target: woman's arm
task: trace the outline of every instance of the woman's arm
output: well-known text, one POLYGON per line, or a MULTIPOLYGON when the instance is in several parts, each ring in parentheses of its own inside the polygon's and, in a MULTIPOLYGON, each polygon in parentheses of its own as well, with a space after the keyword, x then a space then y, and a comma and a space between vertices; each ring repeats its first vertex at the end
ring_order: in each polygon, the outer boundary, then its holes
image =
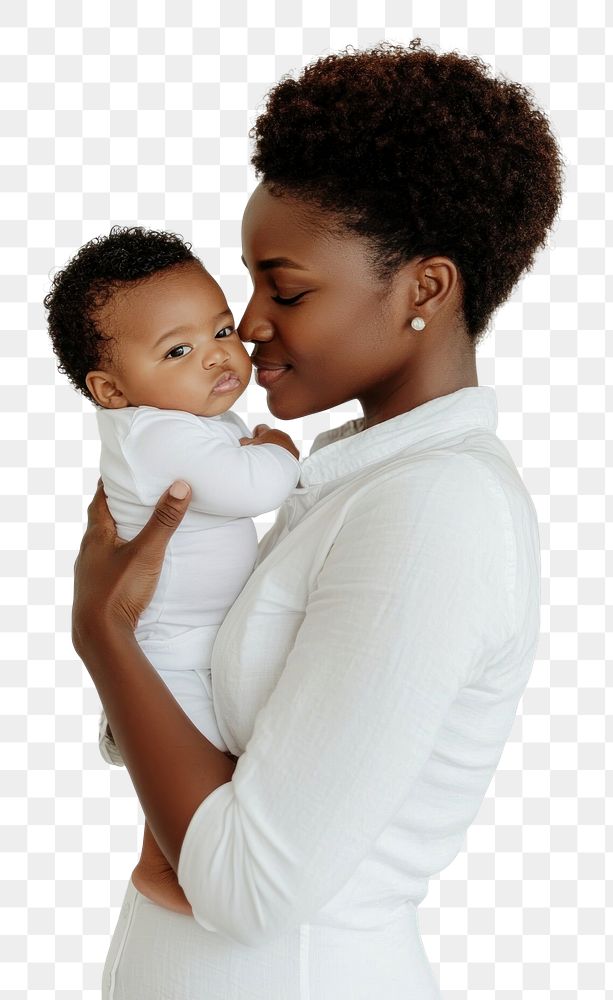
POLYGON ((88 512, 88 525, 75 566, 75 587, 73 609, 73 644, 91 676, 105 709, 110 730, 128 770, 148 822, 163 853, 176 872, 181 845, 189 821, 199 804, 214 790, 231 780, 236 763, 204 737, 184 712, 137 644, 133 630, 155 590, 168 541, 188 508, 190 491, 183 497, 173 497, 168 490, 160 500, 149 522, 130 543, 118 540, 100 482, 88 512))
POLYGON ((140 858, 131 875, 131 881, 140 892, 153 902, 170 910, 193 916, 193 912, 182 888, 178 883, 176 874, 155 840, 147 822, 145 822, 143 844, 140 858))

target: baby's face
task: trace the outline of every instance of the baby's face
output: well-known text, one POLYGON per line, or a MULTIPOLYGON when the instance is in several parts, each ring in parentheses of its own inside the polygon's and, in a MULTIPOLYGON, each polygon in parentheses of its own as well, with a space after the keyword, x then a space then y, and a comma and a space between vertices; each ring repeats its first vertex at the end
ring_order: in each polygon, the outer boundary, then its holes
POLYGON ((98 317, 98 323, 116 338, 112 348, 117 358, 116 370, 112 376, 119 392, 118 396, 110 396, 103 405, 114 407, 147 405, 165 409, 183 410, 202 416, 212 416, 227 411, 245 390, 251 378, 252 366, 250 358, 234 327, 234 321, 221 288, 198 262, 164 270, 139 283, 122 288, 113 295, 98 317), (235 376, 225 385, 218 385, 227 373, 235 376))

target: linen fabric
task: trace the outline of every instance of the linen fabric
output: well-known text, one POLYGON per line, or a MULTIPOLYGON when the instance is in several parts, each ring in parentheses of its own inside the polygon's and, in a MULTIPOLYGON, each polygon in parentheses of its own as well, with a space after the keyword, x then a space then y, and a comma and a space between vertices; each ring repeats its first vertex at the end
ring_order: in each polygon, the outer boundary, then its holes
POLYGON ((362 417, 318 436, 302 466, 299 484, 281 506, 274 525, 260 542, 255 568, 217 632, 210 663, 214 706, 221 735, 238 760, 232 780, 214 790, 196 809, 184 836, 177 876, 192 907, 194 919, 155 907, 129 884, 124 905, 131 921, 116 928, 105 970, 108 997, 123 998, 335 1000, 368 1000, 375 996, 429 1000, 440 996, 418 934, 417 909, 431 878, 456 856, 495 771, 534 661, 540 626, 540 555, 537 513, 510 454, 497 435, 497 403, 494 388, 476 385, 439 397, 367 429, 362 417))

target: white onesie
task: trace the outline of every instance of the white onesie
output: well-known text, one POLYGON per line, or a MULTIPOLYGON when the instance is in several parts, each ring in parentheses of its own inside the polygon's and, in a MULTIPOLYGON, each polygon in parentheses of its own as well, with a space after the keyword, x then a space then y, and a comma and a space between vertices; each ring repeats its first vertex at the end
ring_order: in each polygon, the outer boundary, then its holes
MULTIPOLYGON (((218 729, 213 708, 210 673, 210 656, 217 630, 251 574, 259 552, 254 516, 278 509, 300 480, 300 462, 279 444, 240 446, 239 438, 253 436, 239 416, 231 411, 204 418, 184 411, 144 406, 96 410, 101 443, 100 469, 109 508, 116 523, 119 539, 131 540, 149 518, 159 498, 177 478, 190 483, 193 498, 183 520, 168 544, 159 582, 151 602, 139 620, 135 633, 138 643, 188 716, 204 735, 221 750, 228 749, 218 729)), ((123 763, 109 754, 108 762, 123 763)), ((107 726, 103 712, 100 727, 107 726)))

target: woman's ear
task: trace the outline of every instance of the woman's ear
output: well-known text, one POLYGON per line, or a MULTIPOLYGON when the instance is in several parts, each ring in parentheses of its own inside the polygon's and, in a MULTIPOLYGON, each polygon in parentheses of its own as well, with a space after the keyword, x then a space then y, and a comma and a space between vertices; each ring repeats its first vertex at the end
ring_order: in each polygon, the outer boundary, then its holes
POLYGON ((121 389, 117 383, 116 378, 112 373, 101 371, 92 371, 87 374, 86 379, 86 384, 89 391, 98 404, 104 408, 122 408, 128 406, 129 402, 121 389))
POLYGON ((417 266, 416 275, 418 286, 418 300, 415 304, 421 311, 426 319, 432 319, 439 310, 448 309, 456 299, 460 291, 459 285, 460 281, 459 271, 452 260, 443 256, 434 256, 422 259, 417 266))

